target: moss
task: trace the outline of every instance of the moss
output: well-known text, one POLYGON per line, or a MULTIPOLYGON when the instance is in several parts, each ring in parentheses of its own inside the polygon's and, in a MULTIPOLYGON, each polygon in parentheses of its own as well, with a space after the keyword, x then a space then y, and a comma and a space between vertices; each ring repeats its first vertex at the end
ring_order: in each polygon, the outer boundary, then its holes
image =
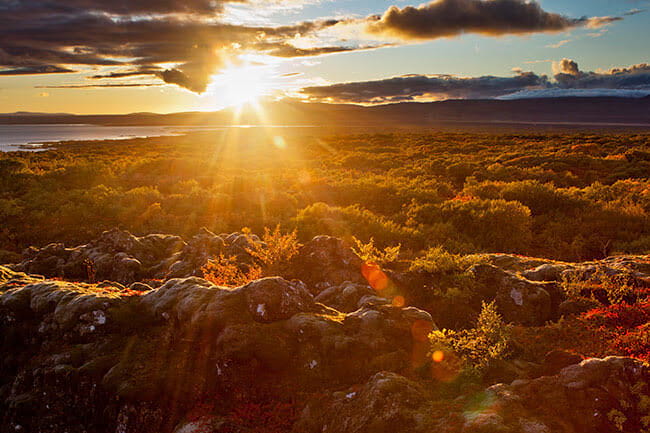
POLYGON ((624 426, 627 421, 627 418, 624 413, 616 409, 612 409, 607 413, 607 417, 613 424, 618 431, 624 432, 624 426))

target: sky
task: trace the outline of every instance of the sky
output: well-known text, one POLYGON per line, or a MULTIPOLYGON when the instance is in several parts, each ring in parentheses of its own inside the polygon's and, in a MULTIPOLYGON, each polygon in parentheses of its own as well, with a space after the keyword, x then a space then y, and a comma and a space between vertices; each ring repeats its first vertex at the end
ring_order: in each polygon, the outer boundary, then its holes
POLYGON ((609 95, 634 97, 650 95, 650 0, 434 0, 429 2, 346 0, 97 0, 0 0, 0 112, 107 113, 209 111, 264 99, 295 98, 308 102, 371 104, 463 98, 508 98, 575 95, 609 95))

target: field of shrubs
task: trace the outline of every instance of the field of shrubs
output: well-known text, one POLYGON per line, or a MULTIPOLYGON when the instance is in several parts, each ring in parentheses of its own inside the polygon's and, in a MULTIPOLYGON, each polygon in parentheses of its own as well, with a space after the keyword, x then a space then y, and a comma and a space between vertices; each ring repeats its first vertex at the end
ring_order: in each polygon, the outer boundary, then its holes
POLYGON ((431 132, 411 133, 328 133, 312 130, 241 130, 173 137, 59 145, 43 153, 18 152, 0 155, 0 255, 7 257, 28 246, 59 242, 75 244, 90 240, 109 228, 120 227, 136 234, 159 232, 190 236, 204 226, 215 233, 231 232, 247 226, 257 233, 280 224, 286 229, 296 229, 301 241, 322 233, 374 242, 381 247, 400 245, 407 256, 436 245, 452 253, 503 252, 574 261, 602 258, 613 253, 642 253, 650 250, 650 138, 647 134, 531 133, 519 134, 431 132))

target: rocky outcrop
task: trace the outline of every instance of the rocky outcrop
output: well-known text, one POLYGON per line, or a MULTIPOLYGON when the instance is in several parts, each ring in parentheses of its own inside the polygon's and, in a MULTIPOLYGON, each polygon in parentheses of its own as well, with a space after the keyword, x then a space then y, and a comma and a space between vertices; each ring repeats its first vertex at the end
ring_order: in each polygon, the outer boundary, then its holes
POLYGON ((177 278, 202 275, 201 269, 210 259, 222 254, 236 257, 239 263, 252 263, 252 258, 248 251, 258 245, 264 245, 256 235, 236 233, 219 236, 204 228, 186 243, 179 236, 155 234, 138 237, 126 231, 115 229, 103 233, 99 238, 85 245, 69 248, 60 243, 54 243, 41 248, 29 248, 23 252, 24 261, 12 267, 17 271, 72 280, 93 282, 107 280, 127 285, 152 279, 177 278))
POLYGON ((368 284, 361 272, 363 262, 342 240, 328 236, 318 236, 301 247, 290 267, 293 270, 291 276, 305 282, 316 294, 328 287, 349 282, 363 284, 368 284))
POLYGON ((422 386, 397 374, 382 372, 375 375, 363 386, 332 393, 326 401, 316 400, 307 405, 293 429, 294 433, 319 433, 323 431, 337 433, 386 432, 424 432, 431 421, 425 414, 429 404, 427 393, 422 386))
POLYGON ((67 248, 61 243, 50 244, 40 249, 32 247, 23 252, 24 260, 13 269, 33 274, 38 274, 50 277, 58 277, 70 280, 96 281, 107 280, 130 284, 141 279, 154 278, 162 273, 165 260, 183 247, 184 243, 179 236, 153 234, 142 237, 137 237, 125 231, 115 229, 104 233, 97 239, 87 244, 72 248, 67 248))
MULTIPOLYGON (((649 368, 630 358, 583 359, 575 353, 558 350, 542 356, 491 360, 477 382, 464 383, 457 367, 448 367, 460 358, 452 353, 441 352, 444 363, 430 351, 429 334, 437 327, 428 311, 407 305, 420 305, 439 316, 444 309, 453 315, 494 299, 506 322, 538 326, 562 313, 593 307, 564 301, 557 278, 594 264, 561 264, 506 255, 488 255, 508 269, 485 263, 475 265, 460 276, 470 289, 462 293, 446 292, 438 285, 446 280, 427 273, 388 271, 365 264, 339 239, 320 236, 302 246, 283 277, 263 278, 235 288, 218 287, 196 275, 205 262, 218 253, 237 257, 237 263, 251 263, 250 250, 265 245, 251 234, 216 235, 205 230, 186 243, 179 238, 157 235, 138 237, 119 231, 107 232, 98 240, 71 250, 58 244, 28 251, 25 261, 12 269, 0 266, 0 431, 177 433, 214 432, 423 432, 590 432, 643 431, 650 416, 649 368), (18 270, 34 269, 48 275, 90 264, 99 283, 72 282, 32 275, 18 270)), ((614 258, 602 263, 614 275, 626 275, 643 281, 645 258, 614 258)), ((456 330, 471 322, 466 318, 456 330)))
POLYGON ((640 432, 647 427, 650 410, 648 403, 650 396, 650 368, 630 358, 609 357, 604 359, 590 359, 568 366, 555 375, 529 380, 516 380, 511 385, 502 384, 494 385, 483 392, 473 393, 446 402, 434 399, 417 383, 395 374, 377 374, 361 387, 354 387, 332 393, 307 405, 293 431, 343 433, 408 431, 413 433, 439 431, 447 433, 484 433, 492 432, 515 433, 534 432, 545 433, 640 432))
POLYGON ((485 419, 476 418, 465 424, 465 431, 484 431, 489 424, 501 425, 501 431, 525 431, 534 427, 534 431, 545 432, 600 432, 641 431, 645 427, 650 410, 647 403, 650 392, 648 385, 650 370, 640 362, 627 358, 610 357, 603 359, 589 359, 565 368, 556 376, 546 376, 528 381, 516 381, 509 385, 499 384, 488 389, 487 395, 492 407, 486 409, 485 419))
POLYGON ((507 254, 492 253, 490 254, 479 254, 475 256, 480 258, 482 262, 495 266, 507 271, 516 272, 520 272, 536 268, 545 264, 552 264, 559 263, 552 260, 522 256, 521 255, 507 254))
POLYGON ((237 233, 217 235, 204 228, 200 233, 191 238, 181 251, 177 254, 168 259, 165 269, 169 269, 164 276, 168 278, 179 278, 193 276, 202 276, 202 267, 205 266, 209 259, 219 256, 221 254, 228 257, 236 257, 239 263, 252 263, 252 258, 249 252, 258 246, 263 244, 257 235, 237 233))
POLYGON ((532 281, 562 281, 562 273, 571 268, 570 265, 559 263, 546 263, 535 268, 526 270, 521 272, 521 276, 532 281))
POLYGON ((483 264, 472 266, 468 271, 474 278, 482 289, 481 292, 486 299, 495 299, 500 312, 506 321, 526 325, 541 325, 557 316, 559 305, 563 299, 561 291, 556 282, 536 282, 528 280, 511 272, 505 271, 493 265, 483 264))
POLYGON ((304 283, 276 278, 261 279, 235 289, 217 287, 200 278, 169 279, 162 286, 138 296, 114 286, 31 280, 7 269, 0 291, 0 348, 6 355, 0 362, 0 431, 81 432, 172 432, 185 425, 190 414, 210 406, 204 415, 212 420, 230 417, 238 401, 287 400, 288 396, 330 388, 339 388, 362 382, 381 371, 409 374, 426 362, 427 336, 434 326, 429 313, 413 308, 400 308, 389 305, 368 305, 347 315, 317 302, 304 283))
POLYGON ((350 313, 362 307, 368 303, 374 302, 383 303, 391 303, 388 299, 379 297, 376 291, 366 284, 361 284, 349 282, 345 282, 335 286, 333 285, 325 289, 316 296, 316 301, 324 304, 342 312, 350 313))

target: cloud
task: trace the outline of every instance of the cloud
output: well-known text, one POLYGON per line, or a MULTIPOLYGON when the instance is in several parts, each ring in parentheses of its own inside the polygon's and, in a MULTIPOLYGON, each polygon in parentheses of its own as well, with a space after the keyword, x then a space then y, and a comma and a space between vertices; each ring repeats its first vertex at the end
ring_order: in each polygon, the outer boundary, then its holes
POLYGON ((578 97, 616 97, 641 98, 650 95, 650 90, 637 90, 615 89, 571 89, 550 88, 546 89, 523 90, 515 93, 498 97, 495 99, 506 100, 540 98, 555 98, 578 97))
POLYGON ((43 15, 55 13, 67 14, 79 11, 85 11, 95 13, 104 13, 118 15, 180 14, 213 16, 222 12, 225 4, 230 3, 244 3, 244 0, 111 0, 10 0, 5 2, 0 8, 15 13, 26 10, 30 10, 32 15, 43 15))
MULTIPOLYGON (((392 46, 395 44, 360 45, 358 46, 329 46, 306 48, 299 48, 288 43, 276 43, 274 44, 266 44, 267 49, 266 54, 278 57, 306 57, 354 51, 359 51, 370 50, 392 46)), ((257 49, 262 49, 266 46, 262 44, 258 44, 257 49)))
POLYGON ((559 48, 571 42, 571 39, 564 39, 566 40, 562 40, 554 44, 547 45, 547 48, 559 48))
POLYGON ((412 75, 396 77, 374 81, 344 83, 325 86, 317 86, 304 88, 301 92, 309 99, 313 100, 346 103, 370 104, 409 101, 424 98, 438 99, 447 98, 490 98, 515 92, 525 88, 545 86, 547 82, 546 76, 539 76, 531 72, 519 72, 513 77, 499 77, 489 76, 470 78, 465 78, 448 75, 427 76, 423 75, 412 75))
POLYGON ((621 21, 625 18, 621 17, 616 17, 606 16, 604 17, 596 17, 590 18, 586 20, 586 27, 593 29, 601 28, 602 27, 618 21, 621 21))
MULTIPOLYGON (((97 72, 90 77, 97 79, 117 79, 139 75, 154 77, 199 93, 205 91, 213 75, 228 64, 236 63, 241 54, 251 52, 284 57, 297 57, 355 50, 355 47, 327 46, 298 49, 288 42, 298 35, 309 35, 337 24, 338 20, 317 20, 282 26, 252 26, 232 24, 222 21, 220 15, 224 3, 245 3, 245 0, 112 0, 34 0, 0 1, 0 75, 44 74, 80 71, 106 66, 116 66, 111 73, 97 72)), ((258 3, 274 4, 301 3, 301 0, 253 0, 258 3)))
POLYGON ((617 96, 628 97, 645 96, 650 94, 650 65, 645 63, 601 72, 583 72, 576 61, 566 58, 553 63, 553 81, 545 75, 539 75, 533 72, 524 72, 516 68, 514 77, 496 77, 492 76, 463 78, 450 75, 425 76, 421 75, 411 75, 372 81, 343 83, 321 86, 306 87, 300 91, 307 100, 340 103, 375 104, 406 101, 430 100, 455 98, 474 99, 496 98, 507 99, 530 97, 592 96, 617 96))
POLYGON ((576 76, 580 74, 579 67, 576 61, 569 59, 565 58, 558 62, 553 62, 552 68, 554 73, 556 76, 561 75, 569 75, 576 76))
POLYGON ((647 12, 645 11, 647 10, 643 9, 634 8, 623 14, 626 16, 633 16, 642 13, 647 12))
POLYGON ((66 73, 75 72, 69 69, 53 65, 35 65, 33 66, 24 66, 12 68, 4 69, 0 69, 0 75, 6 76, 9 75, 22 75, 45 74, 62 73, 66 73))
POLYGON ((127 88, 148 87, 155 87, 164 86, 164 84, 156 83, 111 83, 109 84, 98 84, 64 85, 42 86, 36 86, 36 88, 43 89, 67 89, 76 88, 74 89, 83 88, 118 88, 123 87, 127 88))
POLYGON ((616 89, 639 90, 650 90, 650 64, 644 63, 634 65, 627 67, 614 68, 603 72, 585 72, 581 71, 578 64, 573 60, 565 58, 553 65, 557 86, 561 88, 584 89, 616 89))
MULTIPOLYGON (((418 7, 390 8, 382 15, 358 19, 321 19, 280 26, 233 23, 228 20, 228 10, 238 7, 275 9, 304 4, 315 0, 0 0, 0 75, 44 74, 74 72, 86 73, 90 79, 118 80, 138 76, 146 76, 199 93, 205 91, 213 76, 229 65, 236 65, 241 55, 252 53, 284 58, 308 57, 378 48, 390 45, 382 42, 388 37, 406 42, 456 35, 467 32, 496 36, 506 34, 523 34, 561 31, 578 26, 603 26, 622 17, 573 18, 545 11, 535 1, 519 0, 437 0, 418 7), (358 29, 360 25, 366 30, 363 36, 349 37, 350 29, 358 29)), ((446 78, 447 85, 454 81, 446 78)))
POLYGON ((581 26, 598 27, 622 19, 618 17, 572 18, 562 15, 545 11, 536 1, 516 0, 435 0, 417 7, 409 6, 402 8, 391 6, 383 15, 367 18, 366 30, 369 34, 405 40, 427 40, 445 37, 457 36, 463 33, 476 33, 491 36, 498 36, 512 34, 527 34, 541 32, 559 32, 581 26))
POLYGON ((141 68, 143 69, 131 70, 126 70, 122 72, 112 72, 103 74, 99 74, 87 77, 87 78, 92 79, 107 79, 128 78, 138 76, 154 75, 162 70, 158 68, 141 68))

